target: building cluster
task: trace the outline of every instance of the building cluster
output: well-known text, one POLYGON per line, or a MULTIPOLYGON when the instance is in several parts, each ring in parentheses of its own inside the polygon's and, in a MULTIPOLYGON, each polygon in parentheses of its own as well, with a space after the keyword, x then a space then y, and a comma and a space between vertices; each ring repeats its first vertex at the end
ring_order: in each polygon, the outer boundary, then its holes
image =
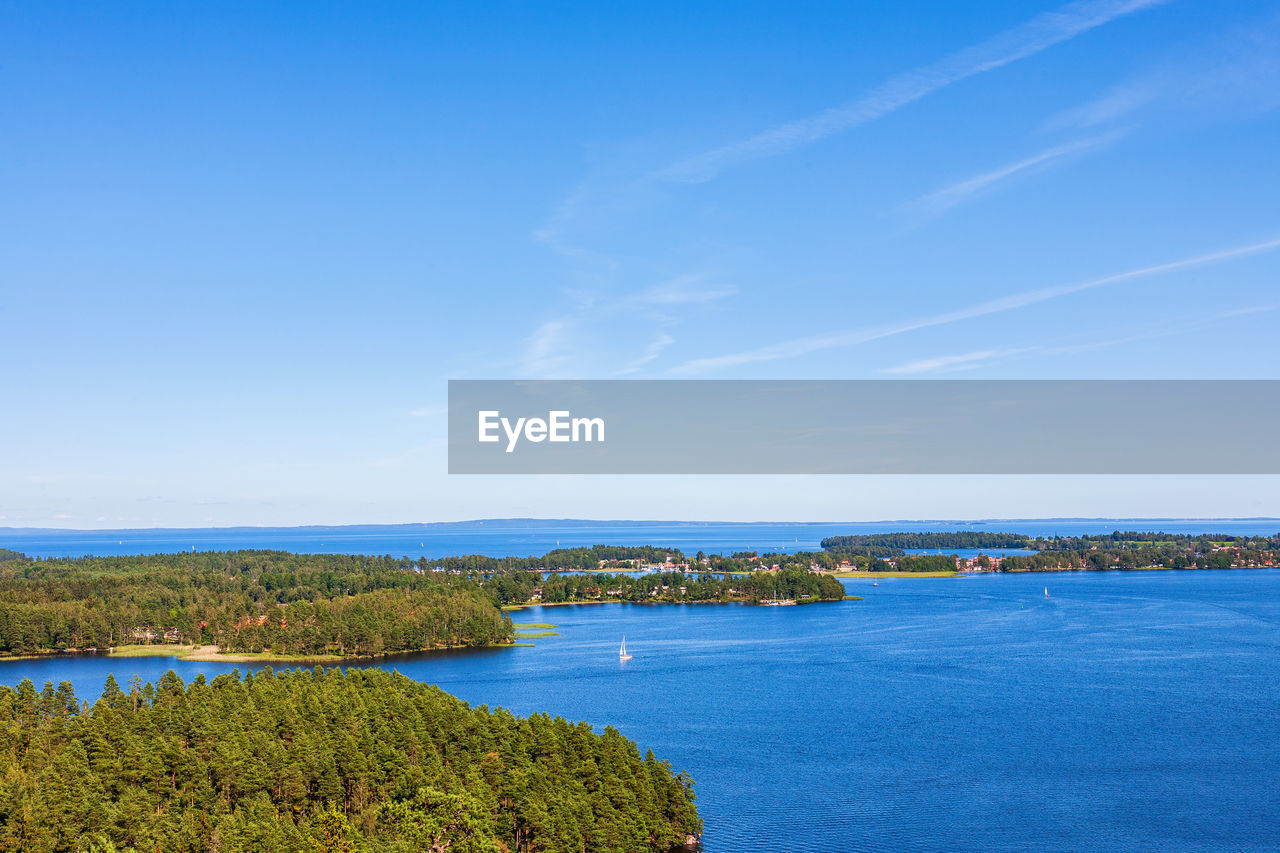
POLYGON ((1000 571, 1005 558, 1001 556, 989 556, 984 554, 976 557, 968 558, 956 557, 956 567, 957 571, 973 572, 1000 571))

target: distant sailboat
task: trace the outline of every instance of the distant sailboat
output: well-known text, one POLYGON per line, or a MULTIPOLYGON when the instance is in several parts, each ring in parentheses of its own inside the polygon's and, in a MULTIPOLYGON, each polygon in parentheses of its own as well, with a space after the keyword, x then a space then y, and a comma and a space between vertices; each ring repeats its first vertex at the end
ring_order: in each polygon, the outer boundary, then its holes
POLYGON ((623 661, 629 660, 633 657, 627 652, 625 644, 625 636, 624 636, 621 643, 620 652, 620 660, 623 661))
POLYGON ((1045 587, 1044 592, 1044 596, 1046 599, 1050 597, 1048 592, 1047 587, 1045 587))

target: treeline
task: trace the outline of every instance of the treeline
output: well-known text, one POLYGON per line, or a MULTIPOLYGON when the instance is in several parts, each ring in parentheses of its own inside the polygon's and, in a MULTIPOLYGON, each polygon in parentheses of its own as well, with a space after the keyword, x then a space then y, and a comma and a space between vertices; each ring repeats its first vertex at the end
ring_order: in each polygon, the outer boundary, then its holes
POLYGON ((1280 564, 1280 551, 1228 548, 1210 549, 1200 552, 1170 545, 1160 544, 1144 548, 1122 547, 1095 547, 1085 550, 1062 550, 1046 551, 1032 555, 1006 557, 999 568, 1004 571, 1051 571, 1065 569, 1103 570, 1118 570, 1152 568, 1205 569, 1246 568, 1280 564))
POLYGON ((16 560, 23 560, 27 559, 25 554, 11 549, 0 548, 0 562, 16 560))
POLYGON ((997 567, 983 557, 981 564, 1003 571, 1054 571, 1066 569, 1101 570, 1155 568, 1215 568, 1254 567, 1280 564, 1280 536, 1236 536, 1224 534, 1175 534, 1145 531, 1114 531, 1109 534, 1091 534, 1075 536, 1029 537, 1018 534, 970 531, 955 531, 936 533, 894 533, 829 537, 821 541, 828 553, 849 561, 853 567, 872 570, 892 568, 897 571, 942 571, 955 569, 955 555, 906 555, 904 549, 1008 549, 1031 550, 1033 554, 1005 556, 997 567))
POLYGON ((253 652, 270 651, 280 654, 303 656, 310 654, 368 655, 451 646, 483 646, 512 641, 511 623, 485 598, 471 591, 444 587, 435 589, 401 590, 380 590, 357 595, 312 601, 300 600, 279 608, 274 612, 232 624, 223 619, 219 628, 202 629, 202 638, 209 639, 225 652, 253 652))
POLYGON ((300 555, 276 551, 243 551, 142 556, 8 561, 0 565, 0 652, 14 654, 156 642, 215 643, 225 651, 269 651, 285 654, 376 654, 453 645, 481 645, 512 640, 515 631, 474 579, 431 571, 408 559, 343 555, 300 555))
POLYGON ((608 574, 578 575, 555 575, 545 578, 534 572, 513 572, 496 576, 486 581, 485 588, 499 604, 519 604, 534 598, 546 603, 603 600, 618 600, 632 602, 689 602, 738 601, 753 603, 776 598, 788 598, 799 601, 842 601, 846 591, 834 576, 814 574, 806 569, 787 569, 776 572, 758 572, 743 576, 718 576, 710 572, 694 573, 663 572, 635 576, 608 574))
POLYGON ((901 555, 908 550, 971 549, 1028 549, 1034 547, 1034 540, 1022 534, 979 531, 950 531, 946 532, 906 532, 836 536, 824 538, 820 543, 824 550, 880 557, 901 555))
POLYGON ((1037 540, 1034 547, 1054 551, 1074 551, 1087 550, 1095 547, 1113 550, 1144 550, 1155 547, 1170 550, 1179 550, 1202 554, 1210 552, 1215 548, 1227 547, 1261 552, 1280 549, 1280 534, 1273 536, 1238 536, 1222 534, 1175 534, 1141 531, 1114 531, 1109 534, 1101 534, 1074 536, 1058 536, 1037 540))
POLYGON ((1156 546, 1164 546, 1203 553, 1215 547, 1225 546, 1255 550, 1275 550, 1280 548, 1280 533, 1273 536, 1238 536, 1226 534, 1177 534, 1147 531, 1117 531, 1106 534, 1086 534, 1075 536, 1033 537, 1021 534, 1002 532, 964 531, 869 534, 827 537, 820 542, 827 551, 862 553, 877 549, 890 549, 901 553, 907 550, 980 549, 1009 549, 1047 551, 1066 551, 1105 547, 1113 549, 1141 549, 1156 546))
POLYGON ((498 853, 504 851, 551 853, 670 851, 701 831, 690 780, 610 728, 598 735, 587 725, 541 715, 519 718, 503 710, 474 709, 430 686, 377 670, 224 674, 209 682, 200 674, 188 687, 171 670, 154 685, 133 682, 126 692, 110 677, 101 699, 89 707, 66 682, 37 691, 29 680, 0 692, 0 850, 33 853, 132 851, 313 851, 317 853, 498 853))
POLYGON ((647 546, 619 546, 597 545, 592 547, 557 548, 540 557, 491 557, 483 555, 450 556, 422 561, 427 567, 438 571, 472 573, 490 573, 516 571, 582 571, 598 569, 603 564, 637 563, 642 564, 663 564, 669 559, 675 562, 683 561, 683 554, 678 549, 647 546))

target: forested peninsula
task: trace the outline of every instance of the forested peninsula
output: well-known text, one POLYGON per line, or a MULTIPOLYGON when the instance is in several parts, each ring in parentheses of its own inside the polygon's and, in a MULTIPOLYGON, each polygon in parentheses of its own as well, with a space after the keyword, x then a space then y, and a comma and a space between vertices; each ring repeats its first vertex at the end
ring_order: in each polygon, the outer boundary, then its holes
POLYGON ((521 719, 503 710, 473 709, 437 689, 382 670, 316 670, 286 673, 228 674, 207 682, 202 674, 187 686, 171 670, 154 685, 133 683, 124 690, 112 679, 92 706, 75 695, 69 683, 37 691, 29 680, 14 689, 0 685, 0 851, 110 853, 130 851, 309 851, 313 853, 534 853, 671 851, 701 833, 690 780, 608 727, 598 735, 587 725, 539 714, 521 719))
POLYGON ((276 551, 208 552, 133 556, 33 559, 20 556, 0 562, 0 656, 115 650, 118 655, 175 652, 200 659, 330 662, 431 649, 513 644, 517 635, 503 608, 533 603, 600 602, 608 601, 659 604, 708 602, 795 603, 842 600, 845 592, 837 580, 797 569, 739 575, 677 569, 678 551, 604 546, 561 551, 557 556, 511 560, 482 557, 423 559, 342 555, 307 555, 276 551), (638 577, 617 573, 561 574, 583 565, 632 569, 658 558, 664 561, 638 577))

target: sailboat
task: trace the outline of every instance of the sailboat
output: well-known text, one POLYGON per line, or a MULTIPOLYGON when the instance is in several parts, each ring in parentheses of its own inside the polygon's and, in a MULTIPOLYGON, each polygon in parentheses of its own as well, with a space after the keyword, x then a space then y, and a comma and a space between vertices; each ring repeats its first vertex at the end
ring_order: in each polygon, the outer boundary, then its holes
POLYGON ((1050 597, 1048 592, 1047 587, 1045 587, 1044 592, 1044 596, 1046 599, 1050 597))
POLYGON ((632 655, 627 652, 625 644, 625 636, 624 636, 621 644, 619 658, 620 656, 620 661, 624 661, 632 659, 632 655))

